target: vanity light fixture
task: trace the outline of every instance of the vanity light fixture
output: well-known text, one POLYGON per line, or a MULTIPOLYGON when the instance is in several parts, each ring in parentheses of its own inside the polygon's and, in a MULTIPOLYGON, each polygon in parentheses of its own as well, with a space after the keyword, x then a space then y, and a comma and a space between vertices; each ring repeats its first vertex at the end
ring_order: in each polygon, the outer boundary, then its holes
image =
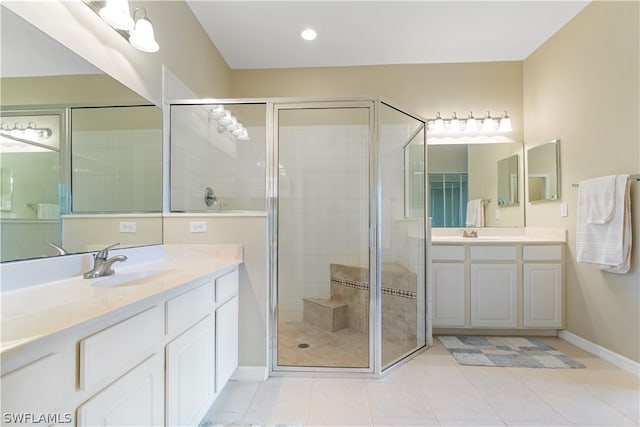
POLYGON ((16 122, 11 129, 5 121, 0 124, 0 134, 36 142, 50 139, 52 135, 52 130, 48 128, 38 128, 35 122, 29 122, 26 126, 22 123, 16 122))
POLYGON ((304 30, 300 34, 302 38, 307 41, 311 41, 316 39, 317 35, 316 31, 310 28, 308 28, 304 30))
POLYGON ((230 111, 226 110, 222 105, 215 105, 210 112, 210 119, 214 119, 218 125, 217 130, 221 133, 226 131, 239 140, 249 140, 248 130, 239 122, 236 117, 232 115, 230 111))
POLYGON ((159 46, 155 39, 153 27, 151 22, 147 16, 146 11, 143 7, 136 7, 132 15, 130 14, 129 4, 128 0, 81 0, 96 13, 109 25, 125 38, 135 48, 141 51, 151 53, 159 51, 159 46))
POLYGON ((463 132, 470 134, 479 134, 512 132, 511 121, 506 109, 500 119, 492 118, 490 111, 487 111, 484 118, 481 122, 474 117, 473 112, 470 112, 467 119, 459 119, 454 111, 451 119, 443 119, 438 111, 435 118, 427 120, 428 132, 435 134, 453 134, 463 132))

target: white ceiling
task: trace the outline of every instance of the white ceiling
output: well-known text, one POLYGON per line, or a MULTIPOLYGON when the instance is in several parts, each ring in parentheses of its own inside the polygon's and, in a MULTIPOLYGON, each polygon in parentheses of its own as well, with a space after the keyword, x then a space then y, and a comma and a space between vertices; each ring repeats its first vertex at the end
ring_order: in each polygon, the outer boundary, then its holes
POLYGON ((308 1, 249 1, 187 0, 188 4, 230 67, 235 69, 402 64, 476 62, 523 60, 586 6, 588 0, 572 0, 434 1, 308 1), (318 32, 317 40, 310 42, 304 41, 298 34, 309 26, 318 32))

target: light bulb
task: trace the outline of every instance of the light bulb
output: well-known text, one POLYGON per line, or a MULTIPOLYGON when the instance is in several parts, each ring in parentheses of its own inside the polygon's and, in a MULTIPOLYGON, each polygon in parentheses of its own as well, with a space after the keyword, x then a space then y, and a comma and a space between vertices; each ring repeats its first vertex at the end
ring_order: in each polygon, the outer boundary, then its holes
POLYGON ((470 112, 467 120, 466 121, 465 131, 470 133, 477 132, 477 127, 476 120, 474 117, 472 112, 470 112))
POLYGON ((315 40, 317 36, 317 34, 313 29, 309 28, 307 29, 306 29, 301 32, 301 36, 304 40, 309 41, 315 40))
POLYGON ((489 111, 487 111, 484 120, 483 119, 482 130, 484 132, 493 132, 495 129, 494 123, 489 111))
POLYGON ((451 120, 449 126, 449 132, 456 133, 461 131, 459 118, 458 120, 456 113, 457 112, 454 112, 451 120))
POLYGON ((105 6, 100 9, 99 14, 102 19, 111 26, 116 29, 130 31, 134 26, 134 22, 130 14, 128 0, 107 0, 105 6))
POLYGON ((135 26, 129 38, 130 44, 140 51, 151 53, 159 51, 159 46, 155 39, 153 28, 151 23, 145 16, 136 20, 135 26))
POLYGON ((499 128, 499 132, 508 132, 512 131, 511 119, 508 115, 506 110, 505 110, 501 119, 500 120, 499 128))
POLYGON ((433 131, 435 133, 439 133, 444 132, 444 122, 440 115, 438 111, 434 124, 433 131))

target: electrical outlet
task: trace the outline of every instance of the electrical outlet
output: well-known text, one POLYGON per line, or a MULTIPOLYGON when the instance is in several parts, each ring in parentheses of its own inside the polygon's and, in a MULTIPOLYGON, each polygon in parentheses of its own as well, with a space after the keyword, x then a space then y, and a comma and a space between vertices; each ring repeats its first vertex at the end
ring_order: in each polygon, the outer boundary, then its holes
POLYGON ((568 215, 568 204, 565 202, 560 204, 560 213, 561 217, 567 217, 568 215))
POLYGON ((193 233, 206 233, 207 231, 207 223, 204 221, 194 221, 190 222, 190 232, 193 233))
POLYGON ((501 218, 501 214, 500 209, 496 209, 495 212, 495 218, 496 220, 500 220, 501 218))
POLYGON ((136 233, 136 230, 137 226, 136 222, 120 222, 119 224, 119 228, 121 233, 136 233))

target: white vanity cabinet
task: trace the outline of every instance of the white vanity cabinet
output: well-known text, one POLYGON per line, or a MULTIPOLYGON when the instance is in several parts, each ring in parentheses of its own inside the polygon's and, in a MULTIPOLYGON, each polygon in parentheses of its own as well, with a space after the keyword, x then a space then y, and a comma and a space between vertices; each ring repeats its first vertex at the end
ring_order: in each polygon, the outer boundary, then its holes
POLYGON ((523 285, 524 317, 523 321, 525 327, 561 328, 563 324, 563 251, 563 247, 558 245, 542 245, 538 246, 523 246, 523 271, 524 281, 523 285))
MULTIPOLYGON (((158 282, 160 291, 114 310, 103 312, 72 326, 2 353, 1 375, 3 424, 101 426, 130 426, 197 425, 236 369, 238 360, 238 267, 232 264, 214 273, 205 273, 184 282, 184 275, 178 274, 175 283, 169 284, 165 277, 158 282)), ((110 298, 120 297, 122 293, 98 290, 110 298)))
POLYGON ((167 301, 167 334, 171 340, 166 347, 166 425, 171 426, 197 425, 236 369, 238 361, 238 270, 234 270, 205 284, 167 301))
POLYGON ((496 243, 478 243, 470 240, 460 244, 432 244, 431 282, 433 293, 433 327, 438 330, 490 329, 507 331, 520 329, 539 330, 561 329, 563 325, 563 260, 564 244, 531 244, 512 242, 502 244, 496 243))
POLYGON ((469 246, 470 265, 471 327, 489 327, 512 328, 517 327, 517 293, 518 287, 516 259, 516 246, 469 246))
POLYGON ((433 287, 433 314, 432 319, 434 327, 464 327, 466 320, 465 262, 465 246, 433 246, 431 252, 432 260, 431 276, 433 287))

